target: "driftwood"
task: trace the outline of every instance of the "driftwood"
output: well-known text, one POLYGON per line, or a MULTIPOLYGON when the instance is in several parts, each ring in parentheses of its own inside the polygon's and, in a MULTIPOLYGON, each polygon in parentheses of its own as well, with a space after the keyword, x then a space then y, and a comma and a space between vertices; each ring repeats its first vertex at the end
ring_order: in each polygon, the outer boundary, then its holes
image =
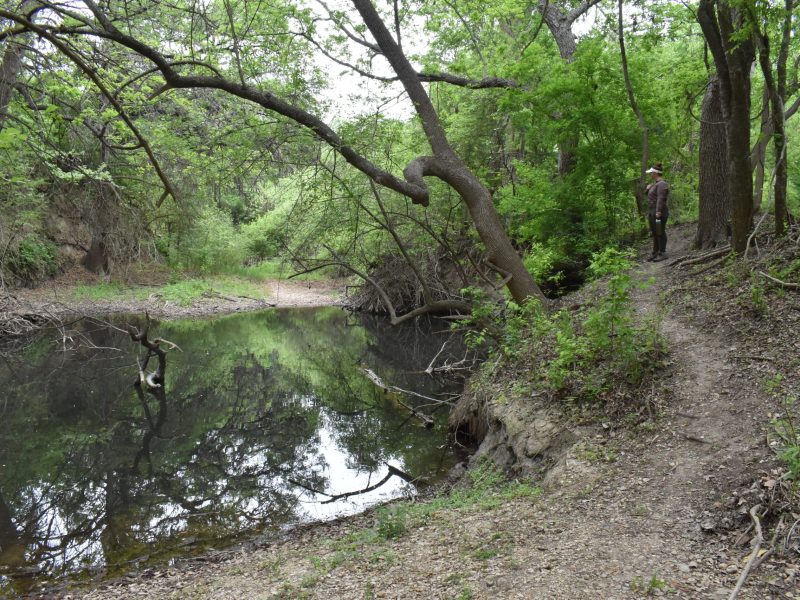
POLYGON ((698 275, 706 272, 715 268, 723 263, 727 260, 728 256, 722 256, 708 265, 695 271, 691 274, 693 278, 698 275))
MULTIPOLYGON (((386 394, 390 392, 397 392, 410 395, 435 402, 439 402, 437 399, 413 392, 394 386, 389 385, 383 382, 381 378, 373 371, 366 367, 362 367, 362 370, 370 381, 371 381, 386 394)), ((396 402, 409 411, 412 415, 420 420, 426 429, 431 429, 435 426, 432 418, 394 396, 393 398, 396 402)))
POLYGON ((756 530, 755 543, 751 554, 747 564, 741 574, 734 589, 727 600, 735 600, 741 590, 744 583, 754 567, 759 556, 759 552, 763 542, 763 534, 760 519, 756 513, 760 510, 761 505, 755 505, 750 509, 749 513, 756 530))
POLYGON ((166 358, 167 350, 176 350, 182 351, 177 345, 170 341, 158 338, 149 341, 148 336, 151 321, 148 313, 145 313, 145 325, 141 332, 133 325, 127 325, 127 331, 133 341, 138 342, 148 350, 143 360, 138 361, 139 367, 139 376, 136 384, 139 388, 152 389, 163 387, 166 368, 166 358), (153 356, 158 357, 158 366, 155 372, 145 374, 149 360, 153 356), (169 348, 166 350, 160 346, 164 344, 169 348))
POLYGON ((46 311, 33 312, 30 307, 25 306, 11 293, 0 287, 0 338, 24 337, 46 326, 57 326, 61 324, 61 320, 57 316, 46 311))
MULTIPOLYGON (((765 212, 760 219, 749 236, 747 242, 744 254, 744 258, 747 258, 751 242, 754 238, 760 226, 766 217, 770 213, 765 212)), ((757 252, 758 250, 757 246, 756 244, 757 252)))
POLYGON ((231 302, 237 302, 241 299, 245 299, 260 302, 270 307, 278 306, 274 303, 271 303, 265 300, 245 295, 240 295, 232 296, 224 294, 212 289, 209 289, 202 293, 202 297, 211 298, 219 298, 231 302))

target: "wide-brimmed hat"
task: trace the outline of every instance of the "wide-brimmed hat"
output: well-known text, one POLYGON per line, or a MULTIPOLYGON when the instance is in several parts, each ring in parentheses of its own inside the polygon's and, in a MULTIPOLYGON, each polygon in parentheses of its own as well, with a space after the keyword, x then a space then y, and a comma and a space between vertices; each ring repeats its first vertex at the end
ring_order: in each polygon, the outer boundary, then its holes
POLYGON ((649 168, 646 172, 648 174, 652 173, 656 173, 660 175, 663 174, 663 168, 661 164, 662 163, 657 163, 649 168))

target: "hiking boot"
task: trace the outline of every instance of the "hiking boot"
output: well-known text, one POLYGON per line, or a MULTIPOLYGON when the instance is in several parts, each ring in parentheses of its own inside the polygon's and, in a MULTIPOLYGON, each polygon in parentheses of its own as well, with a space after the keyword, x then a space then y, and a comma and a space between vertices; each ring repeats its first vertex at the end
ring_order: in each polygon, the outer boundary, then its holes
POLYGON ((650 254, 646 259, 647 262, 652 262, 656 260, 658 255, 656 254, 650 254))
POLYGON ((660 253, 652 259, 654 263, 655 262, 659 262, 665 260, 666 260, 667 257, 666 254, 662 253, 660 253))

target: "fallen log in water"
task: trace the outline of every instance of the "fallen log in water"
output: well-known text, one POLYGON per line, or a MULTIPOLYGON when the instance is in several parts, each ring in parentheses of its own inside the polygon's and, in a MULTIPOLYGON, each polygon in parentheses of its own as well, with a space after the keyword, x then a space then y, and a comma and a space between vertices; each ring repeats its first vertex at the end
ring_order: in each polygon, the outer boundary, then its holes
POLYGON ((376 373, 367 367, 361 366, 362 370, 370 381, 371 381, 386 394, 394 391, 393 399, 399 404, 410 412, 410 413, 421 421, 426 429, 432 429, 434 426, 434 421, 430 416, 417 410, 412 406, 402 401, 396 394, 400 393, 415 396, 424 399, 439 403, 440 401, 434 398, 386 384, 376 373))

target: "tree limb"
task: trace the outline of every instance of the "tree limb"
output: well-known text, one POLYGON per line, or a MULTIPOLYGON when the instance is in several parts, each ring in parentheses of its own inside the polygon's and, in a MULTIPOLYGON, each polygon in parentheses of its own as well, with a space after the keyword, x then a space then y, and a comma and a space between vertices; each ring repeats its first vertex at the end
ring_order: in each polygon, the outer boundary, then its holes
POLYGON ((170 195, 177 201, 178 197, 170 181, 162 169, 149 144, 112 93, 108 90, 95 71, 85 63, 81 57, 55 35, 25 18, 0 8, 0 17, 15 21, 49 42, 74 63, 94 84, 108 100, 123 121, 141 145, 164 187, 165 193, 155 206, 160 207, 165 195, 170 195))

